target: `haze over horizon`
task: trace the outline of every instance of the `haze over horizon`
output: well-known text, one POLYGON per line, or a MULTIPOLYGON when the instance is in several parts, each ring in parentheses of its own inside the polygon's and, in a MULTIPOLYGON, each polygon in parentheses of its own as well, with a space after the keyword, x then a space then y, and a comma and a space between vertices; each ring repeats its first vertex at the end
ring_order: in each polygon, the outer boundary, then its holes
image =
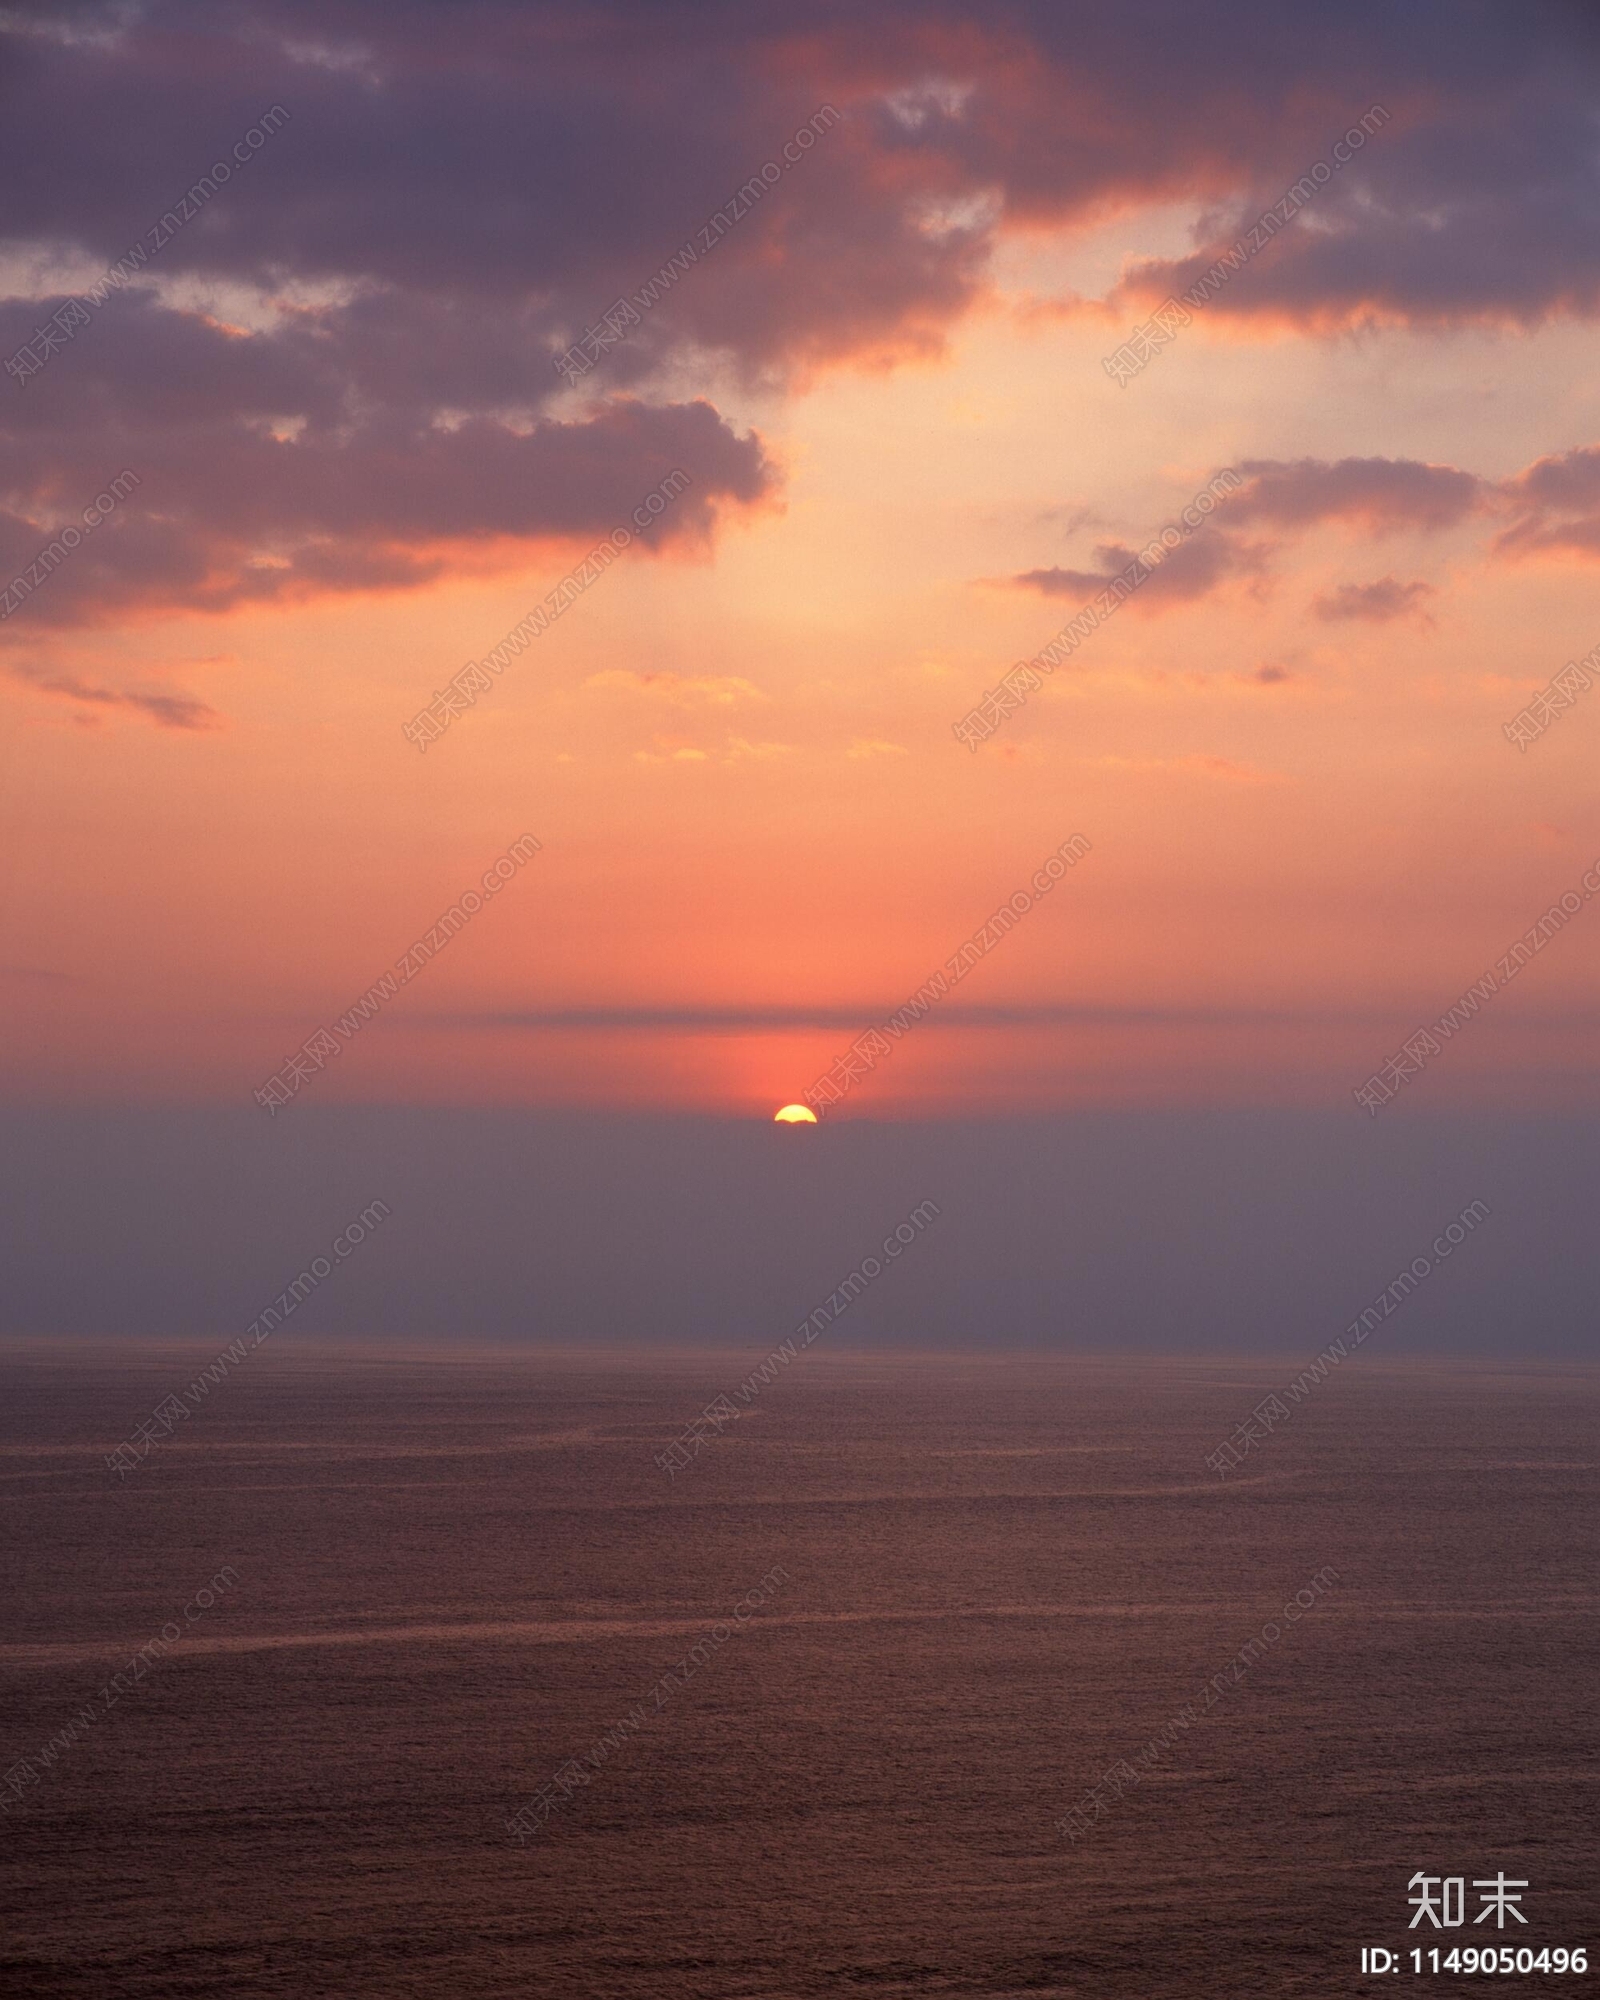
POLYGON ((1454 1355, 1516 1360, 1591 1357, 1600 1250, 1590 1220, 1596 1149, 1589 1119, 1466 1114, 1353 1123, 1340 1111, 1095 1111, 1028 1119, 827 1122, 798 1130, 733 1118, 305 1104, 262 1136, 254 1109, 13 1110, 0 1166, 0 1241, 9 1278, 0 1302, 0 1334, 210 1339, 225 1347, 375 1202, 389 1212, 274 1333, 276 1351, 318 1335, 764 1352, 789 1335, 924 1201, 939 1212, 826 1331, 832 1349, 1311 1358, 1399 1280, 1387 1317, 1352 1366, 1454 1355), (1437 1241, 1465 1213, 1461 1242, 1437 1241))

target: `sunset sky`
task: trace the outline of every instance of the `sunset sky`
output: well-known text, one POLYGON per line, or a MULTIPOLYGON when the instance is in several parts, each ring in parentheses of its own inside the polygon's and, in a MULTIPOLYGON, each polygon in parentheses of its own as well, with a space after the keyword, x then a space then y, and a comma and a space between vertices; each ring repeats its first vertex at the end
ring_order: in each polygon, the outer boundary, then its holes
MULTIPOLYGON (((236 1105, 366 992, 525 833, 541 848, 302 1089, 316 1103, 599 1106, 770 1115, 919 988, 1074 834, 1091 850, 839 1107, 838 1117, 1156 1105, 1336 1106, 1509 951, 1600 857, 1599 694, 1581 695, 1520 748, 1504 726, 1600 636, 1600 195, 1595 108, 1600 21, 1582 4, 959 6, 241 3, 15 7, 0 15, 0 355, 12 357, 131 250, 148 250, 35 368, 0 383, 0 572, 16 577, 125 470, 138 482, 0 618, 5 874, 3 1093, 14 1099, 236 1105), (953 727, 1224 470, 1238 478, 1206 524, 974 751, 953 727), (680 468, 690 484, 425 750, 405 726, 680 468), (1384 119, 1126 381, 1103 364, 1172 295, 1190 287, 1378 106, 1384 119), (687 241, 698 252, 583 370, 555 366, 620 301, 637 301, 687 241), (219 159, 227 181, 179 206, 219 159)), ((1406 1089, 1408 1101, 1560 1108, 1593 1101, 1595 915, 1584 908, 1406 1089)))

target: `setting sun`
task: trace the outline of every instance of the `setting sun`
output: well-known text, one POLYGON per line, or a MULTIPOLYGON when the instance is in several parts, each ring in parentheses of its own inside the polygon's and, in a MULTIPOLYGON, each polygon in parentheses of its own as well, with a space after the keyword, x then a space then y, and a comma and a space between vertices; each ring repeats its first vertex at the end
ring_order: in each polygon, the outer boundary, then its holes
POLYGON ((789 1104, 778 1110, 774 1116, 774 1122, 789 1124, 814 1124, 818 1122, 815 1113, 806 1106, 798 1104, 789 1104))

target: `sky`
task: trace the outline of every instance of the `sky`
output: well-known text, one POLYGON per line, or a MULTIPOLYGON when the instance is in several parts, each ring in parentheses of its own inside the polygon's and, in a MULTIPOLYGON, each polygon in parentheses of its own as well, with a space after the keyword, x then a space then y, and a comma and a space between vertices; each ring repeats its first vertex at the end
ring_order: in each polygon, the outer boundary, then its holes
MULTIPOLYGON (((1019 1121, 1159 1121, 1203 1174, 1197 1131, 1294 1131, 1306 1190, 1320 1155, 1431 1116, 1441 1165, 1456 1129, 1515 1133, 1592 1114, 1600 812, 1594 770, 1600 545, 1600 20, 1580 4, 1095 4, 511 4, 511 0, 93 0, 0 10, 0 659, 1 1095, 31 1135, 58 1128, 107 1203, 106 1134, 142 1129, 175 1190, 213 1143, 295 1157, 294 1121, 414 1114, 406 1144, 425 1155, 434 1117, 586 1118, 670 1174, 657 1120, 764 1122, 783 1103, 945 1135, 1019 1121)), ((716 1168, 736 1202, 745 1163, 737 1143, 716 1168)))
MULTIPOLYGON (((1599 636, 1591 586, 1600 552, 1595 94, 1600 32, 1583 6, 898 7, 177 4, 10 7, 0 19, 0 150, 11 195, 0 253, 0 571, 5 764, 7 1095, 46 1101, 242 1104, 404 960, 411 975, 264 1117, 318 1102, 597 1107, 753 1116, 805 1095, 863 1029, 892 1015, 1076 836, 1089 850, 829 1114, 907 1117, 1141 1105, 1339 1105, 1497 965, 1600 857, 1591 704, 1563 696, 1532 739, 1506 730, 1599 636), (989 734, 963 722, 1208 488, 1213 508, 989 734), (523 835, 541 845, 424 963, 403 958, 523 835), (570 576, 557 616, 444 708, 451 677, 485 658, 570 576)), ((1592 1103, 1592 918, 1581 909, 1398 1094, 1459 1106, 1592 1103)))

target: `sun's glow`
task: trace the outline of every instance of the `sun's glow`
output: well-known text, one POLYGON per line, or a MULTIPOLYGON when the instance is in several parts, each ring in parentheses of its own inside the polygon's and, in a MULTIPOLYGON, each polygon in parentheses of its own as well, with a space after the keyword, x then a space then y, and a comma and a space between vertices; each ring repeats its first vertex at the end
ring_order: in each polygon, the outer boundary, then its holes
POLYGON ((799 1104, 788 1104, 775 1113, 774 1122, 790 1124, 814 1124, 818 1122, 815 1114, 809 1107, 799 1104))

